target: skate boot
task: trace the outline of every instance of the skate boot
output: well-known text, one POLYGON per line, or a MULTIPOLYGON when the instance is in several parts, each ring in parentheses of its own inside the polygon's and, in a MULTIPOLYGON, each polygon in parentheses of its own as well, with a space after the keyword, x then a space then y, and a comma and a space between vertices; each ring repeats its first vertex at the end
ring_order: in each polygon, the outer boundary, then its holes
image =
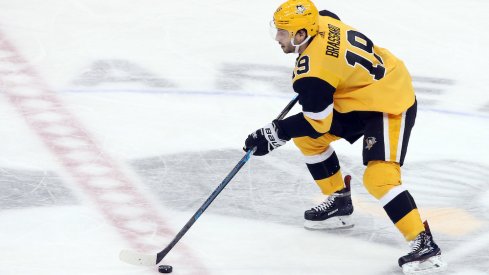
POLYGON ((304 216, 305 220, 304 227, 308 229, 331 229, 350 228, 354 225, 351 219, 351 215, 353 212, 353 207, 351 198, 350 185, 351 176, 347 175, 344 180, 345 182, 345 188, 332 194, 321 204, 309 210, 305 211, 304 216))
POLYGON ((404 274, 409 275, 416 274, 430 274, 440 272, 446 270, 447 264, 441 260, 441 251, 437 244, 434 241, 427 222, 424 221, 425 231, 420 233, 411 243, 410 241, 411 250, 408 254, 399 258, 399 266, 402 267, 404 274))

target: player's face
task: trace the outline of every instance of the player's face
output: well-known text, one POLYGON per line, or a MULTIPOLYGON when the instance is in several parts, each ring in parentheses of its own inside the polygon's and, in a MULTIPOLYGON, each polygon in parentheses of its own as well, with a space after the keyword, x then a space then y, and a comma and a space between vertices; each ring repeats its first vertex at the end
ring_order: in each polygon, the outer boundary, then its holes
POLYGON ((276 34, 275 39, 280 45, 284 53, 293 53, 295 50, 294 46, 292 46, 290 37, 290 33, 286 30, 281 29, 277 29, 277 33, 276 34))

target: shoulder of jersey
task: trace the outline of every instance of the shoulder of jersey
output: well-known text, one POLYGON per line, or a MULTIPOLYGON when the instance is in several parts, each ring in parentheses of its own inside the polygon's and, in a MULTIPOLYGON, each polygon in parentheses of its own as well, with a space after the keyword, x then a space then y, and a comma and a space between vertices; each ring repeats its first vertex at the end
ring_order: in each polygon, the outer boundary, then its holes
POLYGON ((319 32, 306 49, 298 59, 294 76, 294 80, 305 77, 317 77, 335 83, 337 79, 332 79, 339 68, 343 62, 340 58, 344 49, 341 49, 342 41, 340 28, 343 26, 341 22, 334 18, 329 16, 319 16, 319 32))

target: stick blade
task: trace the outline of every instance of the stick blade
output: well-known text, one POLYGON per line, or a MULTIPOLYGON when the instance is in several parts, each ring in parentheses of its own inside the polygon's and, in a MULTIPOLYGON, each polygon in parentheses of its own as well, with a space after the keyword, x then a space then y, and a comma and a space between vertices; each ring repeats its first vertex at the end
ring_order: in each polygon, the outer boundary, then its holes
POLYGON ((129 264, 141 266, 153 266, 157 264, 157 256, 156 254, 152 255, 145 254, 137 252, 132 250, 125 249, 120 252, 119 257, 120 260, 129 264))

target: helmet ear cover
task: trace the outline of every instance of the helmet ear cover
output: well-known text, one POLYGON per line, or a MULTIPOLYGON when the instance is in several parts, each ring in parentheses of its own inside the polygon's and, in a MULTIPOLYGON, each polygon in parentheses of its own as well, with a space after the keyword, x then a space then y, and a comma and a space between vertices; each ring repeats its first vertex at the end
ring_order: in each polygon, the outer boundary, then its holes
POLYGON ((291 45, 295 47, 295 53, 299 53, 300 47, 305 44, 309 42, 313 36, 307 35, 307 30, 303 29, 299 30, 298 30, 296 34, 302 30, 306 33, 306 37, 301 43, 297 44, 294 43, 295 37, 294 35, 290 40, 291 45))
POLYGON ((308 32, 307 29, 303 28, 298 30, 294 33, 292 31, 291 35, 292 33, 292 36, 294 36, 298 34, 299 32, 303 31, 305 36, 307 37, 308 36, 308 32))
POLYGON ((289 34, 289 38, 293 40, 298 33, 302 31, 304 32, 305 37, 308 37, 308 33, 306 29, 305 28, 301 28, 303 29, 300 29, 296 31, 288 31, 289 34))

